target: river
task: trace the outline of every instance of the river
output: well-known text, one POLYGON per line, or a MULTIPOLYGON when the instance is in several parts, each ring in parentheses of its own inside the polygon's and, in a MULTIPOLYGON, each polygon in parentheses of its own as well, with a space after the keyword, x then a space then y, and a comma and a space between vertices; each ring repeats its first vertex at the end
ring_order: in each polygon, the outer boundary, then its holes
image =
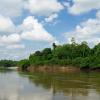
POLYGON ((6 71, 4 72, 0 72, 0 100, 100 100, 100 73, 77 73, 63 74, 53 73, 55 74, 45 73, 37 73, 31 74, 25 73, 21 73, 14 71, 6 71))

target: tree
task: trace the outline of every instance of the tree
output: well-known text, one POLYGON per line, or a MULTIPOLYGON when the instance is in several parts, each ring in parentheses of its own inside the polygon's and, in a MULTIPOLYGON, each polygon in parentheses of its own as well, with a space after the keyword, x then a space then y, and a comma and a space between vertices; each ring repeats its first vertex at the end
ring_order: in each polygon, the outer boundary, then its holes
POLYGON ((42 56, 42 55, 41 51, 37 51, 33 54, 37 56, 42 56))
POLYGON ((52 57, 52 52, 51 48, 45 48, 42 52, 42 54, 44 58, 44 60, 50 60, 52 57))
POLYGON ((17 61, 7 60, 1 60, 0 62, 0 66, 3 67, 12 67, 17 66, 17 61))
POLYGON ((74 37, 71 38, 71 43, 72 45, 76 45, 76 42, 74 37))
POLYGON ((27 69, 30 65, 30 64, 29 60, 26 59, 24 60, 19 61, 18 65, 21 69, 22 70, 27 70, 27 69))
POLYGON ((87 41, 86 43, 85 41, 80 44, 82 45, 79 45, 78 50, 79 48, 80 57, 86 57, 90 55, 91 51, 87 43, 87 41))
POLYGON ((51 48, 45 48, 42 52, 43 55, 47 55, 52 53, 51 48))
POLYGON ((89 68, 100 67, 100 43, 95 46, 93 47, 95 48, 91 48, 89 47, 87 42, 85 41, 81 42, 81 44, 76 44, 75 40, 76 39, 72 37, 71 42, 71 44, 67 44, 56 46, 56 44, 55 43, 51 44, 53 45, 53 50, 50 48, 46 48, 41 51, 37 51, 29 56, 29 61, 26 60, 22 61, 21 60, 21 65, 23 69, 30 65, 36 66, 43 65, 60 65, 58 66, 72 65, 77 66, 81 68, 86 67, 84 68, 89 68))
POLYGON ((55 50, 55 49, 57 46, 54 42, 52 45, 54 50, 55 50))
POLYGON ((93 50, 93 54, 97 56, 100 56, 100 43, 98 43, 98 44, 94 46, 93 50))

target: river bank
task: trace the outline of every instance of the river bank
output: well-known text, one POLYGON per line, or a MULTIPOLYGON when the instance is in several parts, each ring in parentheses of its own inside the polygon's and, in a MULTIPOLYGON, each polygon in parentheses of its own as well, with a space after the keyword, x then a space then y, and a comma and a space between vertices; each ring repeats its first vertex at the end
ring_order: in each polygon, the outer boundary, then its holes
POLYGON ((81 68, 73 66, 50 66, 44 65, 46 66, 32 66, 26 67, 28 68, 24 70, 24 69, 19 68, 18 70, 22 71, 33 72, 33 73, 36 72, 42 72, 55 73, 55 72, 58 73, 70 73, 77 72, 75 73, 79 72, 83 72, 81 71, 88 72, 100 72, 100 68, 91 68, 87 67, 81 68))
POLYGON ((32 72, 38 72, 36 71, 41 72, 79 72, 80 70, 80 68, 78 68, 71 66, 61 66, 63 67, 59 66, 41 66, 35 67, 31 66, 27 68, 27 71, 32 72))

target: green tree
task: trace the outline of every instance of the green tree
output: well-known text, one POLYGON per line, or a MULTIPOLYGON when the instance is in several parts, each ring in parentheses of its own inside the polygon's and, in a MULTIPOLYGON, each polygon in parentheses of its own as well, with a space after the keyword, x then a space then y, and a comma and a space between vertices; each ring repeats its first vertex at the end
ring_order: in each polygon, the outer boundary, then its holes
POLYGON ((88 45, 87 46, 87 42, 83 41, 85 42, 82 42, 80 46, 79 45, 80 55, 81 57, 85 57, 89 56, 91 51, 88 45))
POLYGON ((51 48, 45 48, 42 52, 42 54, 44 58, 44 60, 50 60, 52 57, 52 52, 51 48))
POLYGON ((98 44, 94 46, 93 50, 93 54, 97 56, 100 56, 100 43, 98 43, 98 44))
POLYGON ((30 65, 30 64, 29 60, 26 59, 24 60, 19 61, 18 65, 21 69, 22 70, 27 70, 27 69, 30 65))
POLYGON ((54 43, 52 44, 54 51, 57 46, 56 43, 54 43))

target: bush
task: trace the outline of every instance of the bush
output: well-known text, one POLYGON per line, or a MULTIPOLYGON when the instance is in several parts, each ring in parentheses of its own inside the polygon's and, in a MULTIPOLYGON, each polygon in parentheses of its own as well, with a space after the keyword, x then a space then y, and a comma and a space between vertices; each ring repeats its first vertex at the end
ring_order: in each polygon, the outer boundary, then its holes
POLYGON ((26 59, 24 60, 19 61, 18 65, 21 69, 22 70, 27 70, 27 69, 30 65, 30 64, 29 60, 26 59))
POLYGON ((89 57, 81 58, 83 57, 79 57, 77 58, 72 61, 73 65, 81 68, 86 67, 90 67, 89 64, 90 64, 90 60, 89 57))

